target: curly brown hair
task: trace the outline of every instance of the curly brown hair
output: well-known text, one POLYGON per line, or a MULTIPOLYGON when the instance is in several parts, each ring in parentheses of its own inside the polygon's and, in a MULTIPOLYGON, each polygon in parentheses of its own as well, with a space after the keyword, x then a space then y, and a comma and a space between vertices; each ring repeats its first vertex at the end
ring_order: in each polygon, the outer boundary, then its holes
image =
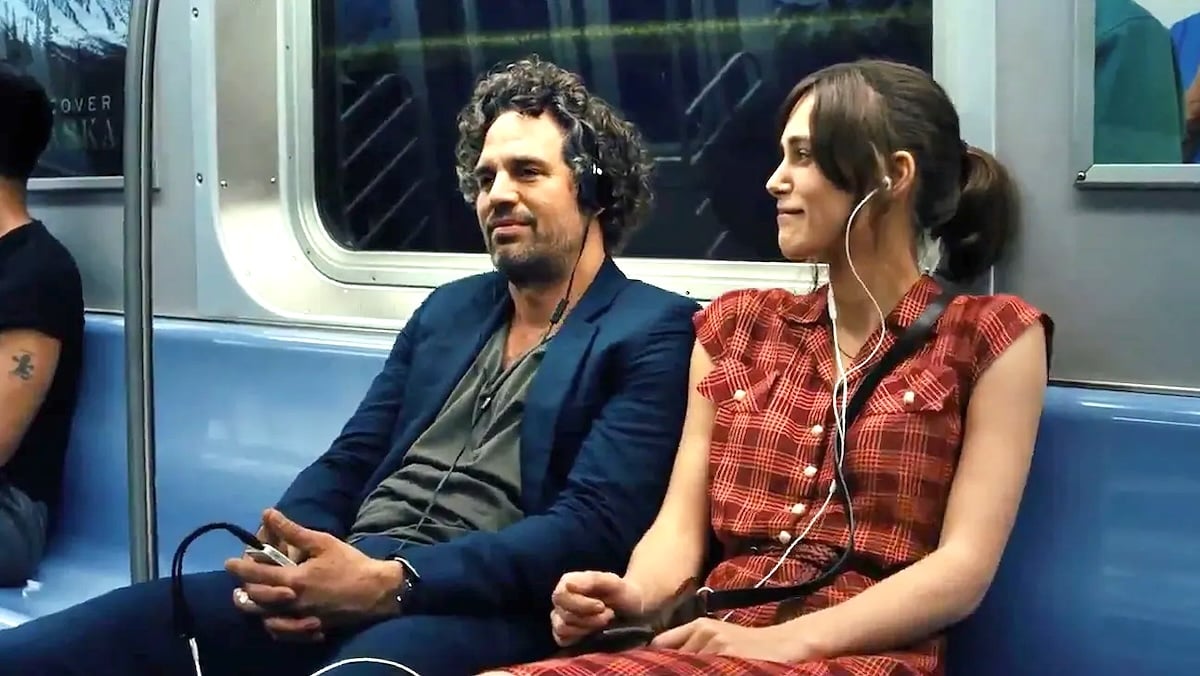
POLYGON ((549 112, 564 131, 564 161, 572 169, 576 186, 582 186, 585 180, 592 181, 596 194, 591 198, 603 209, 598 216, 606 250, 617 253, 647 216, 653 200, 652 183, 653 161, 638 130, 603 99, 587 90, 579 76, 535 55, 511 63, 500 64, 479 78, 469 100, 457 117, 456 169, 460 191, 468 203, 474 203, 481 190, 474 173, 489 127, 500 114, 511 111, 534 116, 549 112), (598 180, 592 170, 599 169, 598 180))

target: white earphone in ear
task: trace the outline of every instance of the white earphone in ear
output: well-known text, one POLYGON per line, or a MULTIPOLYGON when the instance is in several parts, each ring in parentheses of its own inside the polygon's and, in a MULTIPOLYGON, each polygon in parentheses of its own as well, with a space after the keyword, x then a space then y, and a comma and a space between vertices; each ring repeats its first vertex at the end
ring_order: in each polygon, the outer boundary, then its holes
POLYGON ((882 185, 885 191, 890 191, 892 187, 892 180, 889 176, 885 175, 882 180, 882 185))

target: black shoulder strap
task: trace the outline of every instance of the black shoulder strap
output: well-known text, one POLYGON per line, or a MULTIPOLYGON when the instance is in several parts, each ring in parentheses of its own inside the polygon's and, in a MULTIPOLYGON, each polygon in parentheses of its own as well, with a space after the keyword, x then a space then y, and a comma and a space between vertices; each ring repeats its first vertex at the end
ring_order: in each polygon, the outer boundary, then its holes
POLYGON ((928 339, 946 308, 957 294, 951 291, 944 291, 935 297, 918 317, 901 335, 875 366, 864 377, 856 389, 847 406, 845 428, 848 430, 880 381, 899 364, 919 349, 928 339))
MULTIPOLYGON (((932 333, 941 315, 958 294, 954 291, 946 289, 933 300, 859 383, 847 406, 845 429, 849 428, 880 381, 900 363, 923 345, 932 333)), ((747 607, 780 601, 810 594, 818 590, 836 578, 836 570, 830 570, 814 579, 797 585, 780 587, 756 587, 708 591, 705 600, 705 607, 709 612, 747 607)))

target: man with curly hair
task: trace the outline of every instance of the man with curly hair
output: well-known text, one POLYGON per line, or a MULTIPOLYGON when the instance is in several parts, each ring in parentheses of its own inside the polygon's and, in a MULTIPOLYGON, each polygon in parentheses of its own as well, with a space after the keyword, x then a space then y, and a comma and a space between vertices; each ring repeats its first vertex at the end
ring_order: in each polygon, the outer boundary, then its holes
MULTIPOLYGON (((623 570, 633 546, 653 518, 665 493, 686 407, 695 302, 625 277, 610 259, 650 208, 650 160, 638 131, 569 72, 535 57, 501 67, 482 77, 459 117, 458 174, 463 197, 474 207, 496 271, 453 282, 433 291, 408 322, 359 408, 329 450, 301 473, 274 508, 266 510, 260 535, 300 565, 275 567, 244 557, 227 561, 226 571, 186 576, 183 586, 197 627, 198 662, 206 676, 252 673, 302 676, 349 658, 383 658, 426 676, 464 674, 547 656, 555 650, 548 622, 550 592, 560 576, 571 569, 623 570)), ((191 675, 197 671, 189 648, 173 629, 169 580, 121 589, 57 614, 0 633, 0 673, 27 674, 191 675)), ((335 668, 334 675, 400 673, 395 666, 354 662, 335 668)))

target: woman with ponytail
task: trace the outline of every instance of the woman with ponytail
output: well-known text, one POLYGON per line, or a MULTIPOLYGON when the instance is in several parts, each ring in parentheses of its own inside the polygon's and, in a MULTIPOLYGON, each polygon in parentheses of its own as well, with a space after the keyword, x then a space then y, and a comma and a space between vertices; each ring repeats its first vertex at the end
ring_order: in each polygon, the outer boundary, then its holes
POLYGON ((1045 314, 1016 296, 946 293, 981 276, 1001 257, 1016 231, 1017 202, 1009 174, 995 157, 962 141, 958 115, 943 89, 920 69, 883 61, 864 61, 827 67, 799 82, 783 105, 780 138, 781 161, 766 185, 777 204, 780 249, 789 260, 827 264, 829 283, 807 294, 754 289, 723 294, 697 315, 689 408, 668 494, 656 520, 638 545, 624 574, 583 571, 564 575, 552 600, 551 623, 557 643, 583 653, 604 630, 668 606, 694 577, 719 596, 722 591, 795 585, 824 576, 815 590, 781 601, 735 608, 669 624, 644 646, 621 650, 596 642, 595 652, 511 668, 505 673, 526 676, 758 674, 767 675, 941 675, 945 668, 945 631, 974 612, 992 581, 1015 518, 1029 467, 1047 380, 1053 324, 1045 314), (849 425, 847 400, 934 303, 941 309, 931 334, 909 355, 886 367, 849 425), (937 276, 921 271, 926 248, 939 259, 937 276))

